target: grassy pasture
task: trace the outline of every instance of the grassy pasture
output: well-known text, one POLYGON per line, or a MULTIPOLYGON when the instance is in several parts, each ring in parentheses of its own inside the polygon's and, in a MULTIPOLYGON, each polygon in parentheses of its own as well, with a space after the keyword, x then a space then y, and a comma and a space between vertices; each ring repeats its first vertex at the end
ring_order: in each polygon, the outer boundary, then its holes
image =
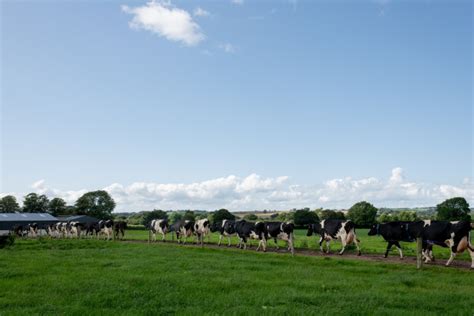
MULTIPOLYGON (((356 231, 357 235, 361 242, 362 253, 383 255, 385 251, 387 244, 381 236, 367 236, 368 229, 357 229, 356 231)), ((306 237, 306 230, 299 229, 295 231, 295 248, 308 249, 319 251, 319 246, 317 243, 319 239, 319 236, 315 237, 314 235, 310 237, 306 237)), ((126 232, 126 239, 131 240, 148 240, 148 231, 143 229, 136 230, 130 230, 126 232)), ((416 256, 416 243, 401 243, 404 255, 405 256, 416 256)), ((449 249, 435 246, 433 250, 436 258, 445 259, 449 258, 450 254, 449 249)), ((331 242, 331 252, 335 252, 340 250, 341 246, 340 242, 331 242)), ((455 260, 470 260, 470 257, 467 251, 461 255, 457 256, 455 260)), ((217 243, 219 238, 217 233, 215 233, 205 242, 217 243)), ((400 254, 394 245, 389 256, 397 256, 400 254)), ((346 248, 347 253, 354 252, 355 254, 355 246, 350 246, 346 248)), ((238 240, 235 236, 231 238, 232 245, 236 245, 238 240)), ((273 240, 270 240, 267 245, 271 248, 275 247, 273 240)), ((278 243, 280 247, 285 247, 286 243, 280 240, 278 243)), ((254 249, 257 245, 257 241, 250 241, 254 249)), ((223 238, 223 245, 227 245, 227 238, 223 238)), ((167 234, 167 240, 172 240, 171 234, 167 234)), ((157 240, 161 240, 161 235, 157 235, 157 240)), ((188 238, 188 242, 192 242, 193 238, 188 238)))
POLYGON ((283 254, 246 252, 233 248, 220 249, 192 247, 182 247, 169 243, 146 244, 89 240, 19 240, 14 246, 0 251, 0 315, 62 314, 83 315, 187 314, 191 315, 210 314, 250 315, 261 314, 349 314, 353 315, 384 314, 418 315, 423 314, 446 314, 473 315, 474 274, 470 270, 449 269, 435 266, 419 271, 413 266, 326 257, 290 256, 283 254))

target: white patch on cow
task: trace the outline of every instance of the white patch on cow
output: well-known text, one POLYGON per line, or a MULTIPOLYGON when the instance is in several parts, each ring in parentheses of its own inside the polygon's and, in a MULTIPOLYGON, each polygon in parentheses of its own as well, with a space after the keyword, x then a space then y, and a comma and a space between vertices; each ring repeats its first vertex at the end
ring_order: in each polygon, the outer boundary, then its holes
POLYGON ((402 248, 397 247, 398 251, 399 251, 400 259, 403 259, 403 255, 402 248))
POLYGON ((424 227, 430 226, 431 224, 431 220, 423 220, 424 224, 424 227))

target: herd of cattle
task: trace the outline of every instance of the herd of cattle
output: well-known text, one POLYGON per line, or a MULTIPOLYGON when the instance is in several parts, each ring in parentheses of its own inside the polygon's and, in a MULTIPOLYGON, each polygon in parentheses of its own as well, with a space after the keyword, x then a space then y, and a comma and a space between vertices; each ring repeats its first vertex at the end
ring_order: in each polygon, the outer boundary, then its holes
MULTIPOLYGON (((286 241, 289 251, 294 255, 294 224, 290 222, 251 222, 244 220, 225 220, 212 223, 207 219, 201 219, 196 221, 180 220, 172 224, 166 219, 154 219, 149 225, 149 242, 157 240, 157 235, 161 235, 161 240, 166 242, 166 235, 170 233, 177 238, 178 243, 186 243, 188 238, 194 236, 196 243, 204 244, 204 239, 214 232, 219 232, 219 247, 225 237, 229 240, 227 246, 231 246, 231 236, 237 236, 239 241, 237 247, 246 249, 249 239, 258 240, 257 251, 261 249, 266 252, 268 240, 274 240, 278 250, 278 239, 286 241)), ((470 241, 470 233, 474 225, 467 221, 436 221, 427 220, 411 222, 397 221, 373 225, 368 232, 369 236, 381 235, 388 244, 385 253, 385 258, 394 244, 397 248, 402 260, 403 254, 400 242, 412 242, 419 238, 422 240, 422 255, 426 263, 434 260, 432 249, 434 245, 450 248, 451 256, 445 265, 450 266, 456 255, 468 250, 472 260, 471 268, 474 268, 474 248, 470 241)), ((122 221, 103 220, 95 223, 82 224, 78 222, 60 222, 40 228, 35 222, 24 227, 15 227, 15 233, 20 236, 38 237, 40 229, 53 238, 69 238, 92 237, 110 239, 124 238, 125 231, 127 224, 122 221)), ((347 245, 355 244, 359 256, 361 253, 360 242, 356 234, 356 226, 351 220, 324 220, 318 223, 308 225, 306 236, 319 235, 319 246, 321 251, 329 253, 331 241, 338 240, 343 244, 339 254, 343 254, 347 245), (325 251, 323 247, 324 241, 326 245, 325 251)))
POLYGON ((59 222, 52 224, 43 226, 36 223, 31 223, 25 226, 19 225, 15 226, 13 229, 14 234, 21 237, 26 236, 33 237, 37 237, 45 234, 53 238, 74 238, 89 237, 104 238, 108 240, 119 238, 124 238, 125 232, 127 225, 124 221, 101 220, 97 222, 82 223, 75 221, 63 222, 59 222))

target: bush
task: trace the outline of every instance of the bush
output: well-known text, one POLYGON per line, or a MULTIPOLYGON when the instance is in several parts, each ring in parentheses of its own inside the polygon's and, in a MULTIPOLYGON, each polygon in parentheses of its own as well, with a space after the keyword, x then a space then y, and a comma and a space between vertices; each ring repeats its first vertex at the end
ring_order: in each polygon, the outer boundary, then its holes
POLYGON ((376 208, 371 204, 365 201, 363 201, 355 204, 349 209, 348 214, 348 218, 354 222, 354 223, 360 227, 368 227, 376 223, 377 208, 376 208))
POLYGON ((250 221, 254 221, 258 220, 258 216, 254 214, 248 214, 244 216, 244 219, 250 221))
POLYGON ((236 218, 236 216, 228 211, 227 209, 221 209, 212 213, 212 218, 213 222, 216 222, 224 220, 235 220, 236 218))
POLYGON ((440 220, 452 221, 463 220, 470 221, 471 217, 469 214, 470 210, 468 202, 462 197, 457 197, 448 199, 441 203, 437 205, 436 209, 437 213, 437 219, 440 220))
POLYGON ((294 221, 294 225, 302 227, 302 226, 306 226, 309 224, 313 224, 319 222, 319 218, 315 211, 310 211, 308 207, 304 209, 296 210, 293 215, 294 221))
POLYGON ((15 238, 14 234, 7 234, 9 235, 0 236, 0 249, 13 245, 15 238))

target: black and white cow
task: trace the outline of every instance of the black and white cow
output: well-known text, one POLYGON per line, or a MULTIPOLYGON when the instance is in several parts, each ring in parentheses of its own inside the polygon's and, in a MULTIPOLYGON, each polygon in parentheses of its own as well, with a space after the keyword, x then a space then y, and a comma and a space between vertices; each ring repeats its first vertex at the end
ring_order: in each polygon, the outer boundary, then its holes
POLYGON ((254 239, 259 240, 258 246, 256 250, 258 251, 261 246, 264 253, 266 250, 266 236, 265 223, 261 222, 252 223, 254 222, 248 222, 244 220, 239 221, 235 222, 235 230, 239 238, 239 242, 238 247, 242 249, 242 244, 245 251, 248 239, 254 239))
POLYGON ((114 223, 114 238, 123 240, 125 236, 125 231, 127 228, 127 223, 124 221, 119 221, 114 223))
POLYGON ((100 235, 104 235, 106 240, 110 240, 110 239, 114 238, 114 234, 113 230, 114 224, 113 220, 102 220, 98 222, 98 226, 99 230, 98 231, 97 238, 100 239, 100 235))
POLYGON ((194 224, 194 232, 197 238, 196 243, 200 243, 202 247, 203 245, 205 236, 209 236, 210 232, 210 221, 207 219, 199 219, 201 220, 197 220, 194 224))
POLYGON ((27 225, 28 236, 31 237, 36 238, 38 235, 38 224, 36 223, 31 223, 27 225))
POLYGON ((186 220, 181 220, 173 224, 171 230, 175 231, 178 242, 179 243, 183 242, 181 243, 185 244, 187 240, 187 238, 192 236, 194 232, 194 221, 186 220))
POLYGON ((156 235, 157 233, 162 235, 162 241, 165 242, 166 234, 167 234, 169 230, 169 226, 168 221, 167 219, 155 219, 153 220, 152 220, 149 227, 150 227, 149 234, 149 242, 152 241, 156 241, 156 235))
POLYGON ((66 222, 57 222, 56 225, 58 233, 58 237, 60 237, 64 238, 68 236, 68 223, 66 222))
POLYGON ((28 232, 22 225, 15 225, 12 230, 15 235, 19 237, 22 237, 27 236, 28 232))
POLYGON ((287 242, 288 250, 294 255, 294 224, 290 222, 265 222, 265 229, 267 234, 267 238, 273 238, 277 249, 279 249, 277 241, 279 239, 283 240, 287 242))
POLYGON ((233 236, 237 234, 235 228, 235 223, 237 223, 233 220, 224 220, 222 221, 214 222, 211 226, 210 228, 211 232, 218 232, 220 233, 219 237, 218 246, 220 246, 223 238, 226 237, 228 238, 228 247, 232 246, 231 245, 231 236, 233 236))
POLYGON ((434 257, 432 253, 432 248, 434 244, 443 247, 449 247, 451 252, 450 257, 445 266, 449 266, 457 255, 463 253, 466 249, 469 251, 471 258, 471 268, 474 268, 474 248, 470 241, 470 232, 472 229, 471 223, 467 221, 456 221, 452 222, 444 221, 435 221, 425 220, 422 234, 423 240, 423 254, 426 263, 434 260, 434 257))
POLYGON ((387 258, 389 252, 393 245, 395 245, 399 251, 400 259, 403 259, 403 254, 400 242, 412 242, 416 240, 416 238, 421 237, 422 229, 424 225, 423 221, 412 222, 402 221, 395 221, 386 223, 378 224, 374 224, 370 229, 368 233, 369 236, 381 235, 388 243, 384 257, 387 258))
POLYGON ((79 222, 75 221, 71 221, 73 222, 68 222, 66 228, 67 226, 67 236, 70 238, 80 238, 81 236, 81 232, 83 228, 83 224, 79 222))
POLYGON ((359 244, 360 242, 356 235, 355 229, 355 225, 352 221, 348 220, 344 220, 328 219, 316 224, 312 224, 308 225, 307 236, 312 236, 313 233, 317 233, 321 236, 319 242, 320 250, 324 252, 322 244, 326 240, 326 253, 329 253, 330 245, 330 240, 341 240, 342 245, 342 249, 339 253, 341 256, 344 252, 346 246, 355 243, 360 257, 361 253, 359 244))
POLYGON ((57 228, 57 223, 55 223, 47 226, 47 235, 52 238, 58 238, 60 237, 59 232, 57 228))
POLYGON ((91 238, 98 235, 100 229, 99 228, 99 223, 97 222, 89 222, 84 225, 85 236, 88 237, 88 236, 91 238))

